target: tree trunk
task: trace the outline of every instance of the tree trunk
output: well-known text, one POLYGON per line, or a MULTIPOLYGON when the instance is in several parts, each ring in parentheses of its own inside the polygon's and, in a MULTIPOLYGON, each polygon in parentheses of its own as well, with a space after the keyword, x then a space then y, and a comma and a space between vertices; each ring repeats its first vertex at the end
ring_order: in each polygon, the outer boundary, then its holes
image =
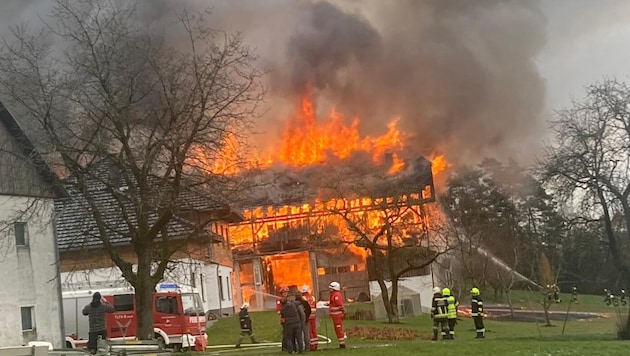
POLYGON ((380 287, 384 306, 387 314, 388 322, 392 324, 392 307, 390 302, 389 295, 386 285, 383 278, 379 278, 377 281, 380 287))
POLYGON ((155 284, 152 280, 151 273, 152 254, 151 249, 145 249, 142 251, 136 251, 138 259, 138 267, 136 285, 134 285, 135 289, 136 314, 137 320, 137 335, 138 339, 153 339, 154 335, 153 304, 153 296, 155 289, 155 284))
POLYGON ((390 302, 391 310, 391 316, 387 319, 389 319, 389 323, 399 323, 398 304, 398 279, 393 277, 392 282, 390 302))
POLYGON ((545 320, 545 325, 548 326, 552 326, 549 314, 549 311, 551 304, 548 300, 548 296, 546 295, 543 297, 545 298, 543 304, 543 305, 545 320))
POLYGON ((506 293, 507 300, 510 311, 511 318, 514 319, 515 316, 514 311, 514 307, 510 292, 509 289, 506 293))

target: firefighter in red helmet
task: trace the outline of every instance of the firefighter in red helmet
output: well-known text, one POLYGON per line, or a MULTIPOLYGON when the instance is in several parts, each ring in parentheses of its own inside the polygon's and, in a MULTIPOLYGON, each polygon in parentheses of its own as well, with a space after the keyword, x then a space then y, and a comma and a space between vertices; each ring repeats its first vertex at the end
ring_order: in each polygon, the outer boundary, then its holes
POLYGON ((335 332, 338 339, 340 348, 346 348, 345 341, 345 333, 343 329, 343 322, 346 313, 344 308, 343 301, 343 297, 340 291, 340 284, 334 281, 329 284, 330 293, 329 308, 329 313, 331 318, 333 322, 335 332))

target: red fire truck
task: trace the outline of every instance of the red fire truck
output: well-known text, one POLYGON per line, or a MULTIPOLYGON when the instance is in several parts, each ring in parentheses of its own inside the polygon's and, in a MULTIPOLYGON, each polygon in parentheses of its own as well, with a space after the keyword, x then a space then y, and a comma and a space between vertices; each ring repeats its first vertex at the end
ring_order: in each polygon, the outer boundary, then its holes
MULTIPOLYGON (((206 323, 203 305, 199 294, 192 287, 178 285, 174 283, 163 283, 157 286, 153 299, 154 336, 162 344, 176 349, 185 348, 203 347, 207 344, 206 323)), ((115 307, 116 311, 106 315, 107 336, 109 340, 128 340, 137 338, 137 322, 133 288, 110 288, 98 290, 107 301, 115 307)), ((66 335, 66 348, 86 347, 88 336, 88 318, 82 315, 83 307, 91 302, 93 294, 96 290, 63 291, 64 326, 66 335)))

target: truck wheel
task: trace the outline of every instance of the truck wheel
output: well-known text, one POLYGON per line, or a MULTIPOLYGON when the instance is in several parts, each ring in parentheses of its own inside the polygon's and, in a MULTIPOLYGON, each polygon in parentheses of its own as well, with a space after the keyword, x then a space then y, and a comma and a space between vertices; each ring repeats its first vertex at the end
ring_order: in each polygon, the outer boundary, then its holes
POLYGON ((156 333, 155 336, 156 341, 158 342, 159 348, 160 350, 164 350, 166 348, 166 344, 164 339, 161 335, 156 333))
POLYGON ((72 343, 70 341, 66 341, 65 343, 65 347, 68 349, 72 349, 73 347, 72 348, 72 343))

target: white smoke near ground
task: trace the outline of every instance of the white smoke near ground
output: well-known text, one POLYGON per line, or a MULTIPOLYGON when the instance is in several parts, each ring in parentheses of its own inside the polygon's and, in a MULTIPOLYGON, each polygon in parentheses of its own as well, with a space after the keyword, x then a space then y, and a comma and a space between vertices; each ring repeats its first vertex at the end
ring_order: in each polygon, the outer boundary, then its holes
MULTIPOLYGON (((409 137, 409 146, 418 154, 446 153, 448 160, 456 164, 473 161, 483 156, 527 158, 536 152, 539 137, 544 128, 544 121, 541 117, 545 99, 545 82, 538 72, 536 60, 546 41, 546 20, 539 1, 493 0, 468 1, 464 0, 329 1, 253 0, 230 1, 184 0, 143 0, 138 2, 141 21, 161 26, 167 38, 177 44, 183 33, 174 26, 177 12, 211 10, 210 21, 215 28, 231 32, 241 32, 247 44, 260 54, 260 65, 269 71, 267 78, 270 91, 265 104, 266 113, 255 129, 258 133, 251 138, 262 146, 276 144, 299 98, 311 88, 320 115, 325 117, 333 107, 349 119, 359 117, 363 134, 382 134, 390 120, 399 116, 399 126, 409 137)), ((50 9, 50 0, 0 2, 0 34, 7 35, 7 26, 23 22, 37 23, 50 9)))

